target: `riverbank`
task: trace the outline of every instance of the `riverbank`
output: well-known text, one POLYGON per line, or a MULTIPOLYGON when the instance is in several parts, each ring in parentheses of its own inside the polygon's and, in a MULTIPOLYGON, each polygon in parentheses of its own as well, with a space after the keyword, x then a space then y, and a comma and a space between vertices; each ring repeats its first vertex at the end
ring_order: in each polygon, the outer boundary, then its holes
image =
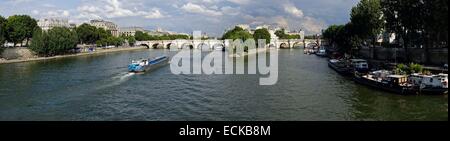
POLYGON ((114 52, 125 51, 135 50, 146 49, 146 47, 120 47, 120 48, 102 49, 98 49, 94 52, 89 52, 81 53, 66 55, 61 55, 49 57, 38 57, 22 59, 14 59, 8 60, 1 58, 0 59, 0 64, 20 63, 23 62, 37 61, 48 60, 53 59, 70 57, 81 56, 98 54, 114 52))

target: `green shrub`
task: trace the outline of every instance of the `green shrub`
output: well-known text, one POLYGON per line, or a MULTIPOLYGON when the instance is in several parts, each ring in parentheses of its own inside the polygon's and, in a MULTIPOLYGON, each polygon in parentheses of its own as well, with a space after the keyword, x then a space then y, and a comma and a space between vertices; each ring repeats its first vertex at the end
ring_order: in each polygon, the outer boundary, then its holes
POLYGON ((395 69, 395 72, 396 74, 407 75, 415 73, 424 73, 423 66, 419 64, 411 63, 412 64, 408 64, 410 65, 408 66, 404 64, 398 64, 395 69))

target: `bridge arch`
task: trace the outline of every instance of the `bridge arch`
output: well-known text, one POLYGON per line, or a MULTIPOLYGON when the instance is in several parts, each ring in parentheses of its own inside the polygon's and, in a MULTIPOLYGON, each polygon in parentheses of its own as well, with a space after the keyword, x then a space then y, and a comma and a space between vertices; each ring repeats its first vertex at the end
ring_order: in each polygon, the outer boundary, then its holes
POLYGON ((180 49, 192 49, 190 50, 194 49, 194 45, 191 43, 183 43, 180 47, 180 49))
POLYGON ((160 49, 164 48, 164 44, 160 43, 155 43, 152 45, 152 49, 160 49))
POLYGON ((304 43, 303 42, 297 41, 298 42, 293 42, 292 47, 294 48, 298 48, 302 47, 304 43))
POLYGON ((150 49, 150 46, 148 44, 142 43, 143 44, 139 44, 139 46, 143 46, 147 48, 148 49, 150 49))
POLYGON ((268 45, 268 48, 276 48, 276 45, 272 43, 268 45))
POLYGON ((212 50, 218 50, 225 51, 225 45, 222 43, 218 43, 214 44, 211 46, 212 50))
POLYGON ((289 45, 289 43, 281 43, 279 47, 279 48, 283 49, 287 49, 290 48, 289 45))
POLYGON ((197 49, 200 49, 202 51, 210 51, 211 48, 209 44, 207 43, 200 43, 197 45, 197 49))
POLYGON ((165 49, 167 49, 178 48, 176 43, 168 43, 165 45, 165 49))

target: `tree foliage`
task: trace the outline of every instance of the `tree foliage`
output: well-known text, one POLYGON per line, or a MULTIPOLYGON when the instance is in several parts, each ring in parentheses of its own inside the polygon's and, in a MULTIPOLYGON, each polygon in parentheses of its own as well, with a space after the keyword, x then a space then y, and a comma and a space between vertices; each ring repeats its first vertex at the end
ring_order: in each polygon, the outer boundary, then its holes
POLYGON ((384 22, 381 4, 380 5, 380 0, 361 0, 359 4, 355 7, 352 8, 350 16, 351 16, 351 25, 352 23, 354 29, 353 32, 356 36, 362 39, 372 39, 374 44, 375 42, 377 37, 381 32, 383 27, 384 22))
POLYGON ((99 33, 95 33, 98 31, 95 27, 85 23, 76 28, 76 30, 79 40, 80 43, 85 44, 95 44, 99 38, 99 33))
POLYGON ((253 38, 258 41, 260 39, 265 39, 267 45, 268 44, 269 44, 271 40, 271 35, 269 31, 265 28, 260 28, 262 29, 257 29, 254 33, 253 38))
POLYGON ((123 45, 124 42, 125 44, 125 39, 121 38, 123 37, 118 37, 110 36, 106 38, 104 38, 102 39, 97 41, 96 43, 98 47, 113 46, 117 47, 123 45))
POLYGON ((332 44, 337 45, 338 49, 339 52, 346 53, 352 53, 351 51, 359 46, 360 41, 361 43, 361 38, 355 34, 355 29, 353 23, 349 23, 345 25, 333 25, 327 28, 323 33, 323 37, 329 40, 330 44, 332 44))
POLYGON ((332 25, 330 26, 325 30, 324 31, 322 34, 324 38, 328 39, 329 43, 331 44, 335 44, 338 40, 338 36, 342 36, 343 35, 339 35, 339 32, 344 29, 344 25, 332 25))
POLYGON ((76 28, 77 35, 78 33, 79 43, 90 44, 95 44, 99 47, 112 46, 122 46, 125 41, 126 40, 122 37, 116 37, 112 36, 111 31, 106 30, 102 28, 97 28, 88 24, 83 24, 76 28))
POLYGON ((49 49, 48 42, 48 38, 49 38, 48 34, 44 32, 39 28, 37 28, 34 32, 33 36, 33 40, 29 48, 30 49, 40 56, 48 56, 49 49))
POLYGON ((141 31, 136 31, 135 36, 134 35, 135 39, 135 40, 139 41, 143 41, 158 40, 168 40, 185 39, 189 39, 191 38, 187 35, 161 35, 159 36, 155 35, 153 36, 148 34, 141 31))
POLYGON ((402 64, 398 64, 395 69, 395 73, 398 74, 405 75, 409 75, 415 73, 423 73, 424 71, 423 66, 419 64, 411 63, 408 65, 402 64))
POLYGON ((136 42, 136 38, 133 36, 124 36, 120 37, 122 38, 128 42, 129 46, 134 46, 136 42))
POLYGON ((282 30, 278 30, 275 32, 275 36, 276 34, 278 38, 283 39, 299 39, 302 37, 299 35, 290 35, 285 33, 285 29, 280 29, 282 30))
MULTIPOLYGON (((4 47, 3 46, 6 40, 6 33, 5 29, 6 19, 4 17, 0 16, 0 47, 4 47)), ((0 48, 0 52, 1 54, 1 50, 0 48)))
MULTIPOLYGON (((427 50, 431 47, 448 47, 448 0, 381 0, 381 4, 383 8, 383 12, 386 20, 386 28, 389 32, 396 33, 398 40, 407 53, 407 49, 413 47, 423 47, 427 50)), ((429 62, 428 52, 426 50, 426 58, 429 62)))
POLYGON ((9 41, 14 43, 14 46, 19 43, 22 43, 26 38, 27 40, 26 46, 27 44, 28 46, 28 41, 33 35, 34 30, 38 27, 37 25, 37 21, 29 16, 27 15, 16 15, 8 17, 5 27, 7 34, 6 39, 9 41))
POLYGON ((248 39, 252 39, 253 37, 253 35, 247 31, 241 28, 236 26, 235 28, 226 32, 222 37, 222 39, 231 39, 233 40, 240 39, 244 41, 248 39))
POLYGON ((50 56, 59 55, 67 53, 70 49, 75 49, 78 41, 78 37, 76 33, 67 28, 58 27, 54 27, 56 28, 53 28, 48 31, 43 31, 39 29, 35 30, 32 43, 31 44, 30 49, 37 53, 40 56, 50 56))
MULTIPOLYGON (((362 41, 372 38, 374 42, 377 35, 383 30, 388 33, 395 33, 396 35, 397 42, 405 48, 405 52, 408 53, 407 49, 413 47, 422 47, 426 49, 426 59, 429 60, 427 53, 429 47, 448 47, 448 0, 362 0, 356 7, 352 8, 351 17, 351 22, 343 26, 331 26, 323 32, 323 36, 330 41, 330 43, 338 45, 341 48, 346 48, 348 45, 353 46, 359 46, 362 41)), ((406 54, 407 58, 405 59, 409 60, 408 54, 406 54)))
POLYGON ((149 38, 148 36, 150 35, 143 33, 145 32, 140 31, 136 31, 135 36, 134 36, 136 40, 141 41, 143 41, 149 38))

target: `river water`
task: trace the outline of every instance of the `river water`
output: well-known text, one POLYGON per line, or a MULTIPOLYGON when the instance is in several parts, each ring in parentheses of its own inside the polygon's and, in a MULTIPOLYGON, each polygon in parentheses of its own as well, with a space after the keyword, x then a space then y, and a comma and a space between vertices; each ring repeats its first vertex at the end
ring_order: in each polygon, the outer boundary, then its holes
POLYGON ((141 74, 127 74, 127 65, 131 59, 140 58, 155 57, 163 54, 174 53, 163 50, 149 50, 129 51, 42 61, 11 64, 0 64, 0 120, 29 120, 36 121, 58 120, 83 121, 87 120, 102 121, 131 120, 144 121, 188 121, 208 120, 216 121, 253 120, 262 121, 273 120, 278 121, 355 120, 448 120, 448 96, 402 96, 380 91, 356 84, 349 79, 339 75, 327 66, 327 59, 303 54, 303 50, 279 50, 279 73, 278 84, 271 86, 259 86, 259 75, 175 75, 171 73, 169 65, 149 73, 141 74))

